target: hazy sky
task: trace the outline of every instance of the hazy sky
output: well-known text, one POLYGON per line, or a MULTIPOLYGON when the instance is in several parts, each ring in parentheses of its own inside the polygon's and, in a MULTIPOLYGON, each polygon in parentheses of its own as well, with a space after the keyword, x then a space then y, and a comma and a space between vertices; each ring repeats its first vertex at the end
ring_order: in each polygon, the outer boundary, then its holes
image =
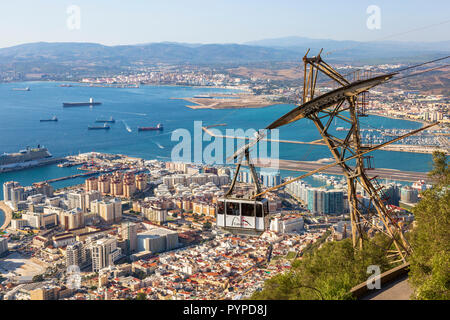
MULTIPOLYGON (((374 40, 426 26, 450 20, 450 1, 446 0, 369 0, 324 0, 318 1, 284 0, 153 0, 0 0, 0 48, 23 43, 43 41, 58 42, 80 41, 85 42, 96 42, 109 45, 145 43, 166 41, 200 43, 242 43, 248 41, 279 37, 294 36, 343 40, 374 40), (380 29, 369 29, 366 25, 369 14, 365 12, 370 4, 380 7, 380 29), (80 29, 70 29, 67 25, 67 21, 70 17, 66 10, 72 5, 80 7, 80 29)), ((433 41, 450 40, 450 22, 441 25, 388 38, 392 40, 433 41)))

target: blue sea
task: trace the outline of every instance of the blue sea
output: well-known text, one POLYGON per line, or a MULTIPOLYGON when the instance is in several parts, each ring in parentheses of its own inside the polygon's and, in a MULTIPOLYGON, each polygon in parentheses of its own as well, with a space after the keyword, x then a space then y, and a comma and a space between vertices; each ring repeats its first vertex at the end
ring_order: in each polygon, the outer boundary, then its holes
MULTIPOLYGON (((26 82, 0 84, 0 152, 15 152, 28 146, 44 145, 56 157, 92 151, 122 154, 150 159, 170 160, 172 149, 179 141, 171 141, 172 131, 183 127, 192 133, 195 121, 202 121, 204 125, 227 123, 227 127, 217 127, 224 135, 226 128, 258 129, 263 128, 285 113, 292 109, 295 105, 278 105, 256 109, 230 109, 226 110, 192 109, 186 107, 190 102, 173 98, 192 97, 196 95, 218 93, 233 92, 225 89, 172 86, 143 86, 136 88, 81 87, 76 84, 72 87, 60 87, 61 82, 26 82), (96 119, 112 117, 116 120, 109 130, 88 130, 87 127, 95 124, 96 119), (62 108, 62 102, 72 102, 87 101, 92 97, 96 101, 103 102, 99 106, 62 108), (164 124, 164 131, 137 132, 137 126, 155 126, 159 123, 164 124), (58 122, 42 122, 38 120, 58 116, 58 122), (29 87, 31 91, 16 91, 11 89, 29 87)), ((376 167, 426 172, 431 168, 431 155, 399 152, 377 151, 373 153, 376 167)), ((80 172, 75 168, 59 168, 54 165, 0 174, 0 185, 9 180, 16 180, 26 186, 34 182, 73 174, 80 172)), ((332 157, 325 146, 289 144, 280 144, 280 159, 286 159, 311 161, 332 157)), ((279 138, 289 140, 312 141, 320 138, 312 121, 303 119, 279 129, 279 138)), ((393 128, 416 129, 420 127, 420 123, 374 116, 361 119, 361 128, 393 128)), ((76 179, 54 183, 55 188, 81 183, 84 179, 76 179)), ((343 122, 336 122, 332 127, 345 126, 343 122)), ((337 136, 344 133, 336 132, 337 136)), ((203 147, 210 143, 204 142, 203 147)))
POLYGON ((3 224, 5 219, 5 214, 0 208, 0 228, 3 224))

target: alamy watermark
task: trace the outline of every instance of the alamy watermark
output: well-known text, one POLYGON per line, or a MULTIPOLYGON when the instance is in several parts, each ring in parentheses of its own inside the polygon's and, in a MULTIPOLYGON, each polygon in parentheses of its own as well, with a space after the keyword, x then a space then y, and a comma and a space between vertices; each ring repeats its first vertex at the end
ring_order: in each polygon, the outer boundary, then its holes
POLYGON ((67 7, 66 12, 68 16, 66 21, 66 25, 69 30, 79 30, 81 27, 81 8, 77 5, 71 5, 67 7))
POLYGON ((376 30, 381 29, 381 10, 379 6, 375 5, 369 5, 366 10, 366 13, 370 15, 369 16, 366 21, 366 25, 369 30, 376 30))
MULTIPOLYGON (((224 136, 218 128, 210 128, 205 131, 202 125, 202 121, 194 121, 194 127, 193 134, 187 129, 180 128, 173 131, 171 137, 171 141, 179 141, 171 150, 171 158, 172 162, 201 163, 212 165, 234 164, 236 160, 231 157, 236 151, 243 151, 245 145, 249 143, 251 146, 249 149, 250 158, 271 168, 278 169, 279 165, 279 130, 256 130, 252 128, 248 129, 226 129, 224 136), (270 132, 270 138, 267 137, 270 132)), ((243 152, 237 155, 242 156, 243 152)))
POLYGON ((69 265, 66 270, 67 280, 66 284, 67 288, 75 290, 81 288, 81 277, 80 268, 76 265, 69 265))
POLYGON ((377 289, 381 289, 381 283, 380 279, 381 271, 379 266, 377 265, 371 265, 367 267, 367 274, 371 274, 367 280, 366 283, 368 289, 370 290, 377 289))

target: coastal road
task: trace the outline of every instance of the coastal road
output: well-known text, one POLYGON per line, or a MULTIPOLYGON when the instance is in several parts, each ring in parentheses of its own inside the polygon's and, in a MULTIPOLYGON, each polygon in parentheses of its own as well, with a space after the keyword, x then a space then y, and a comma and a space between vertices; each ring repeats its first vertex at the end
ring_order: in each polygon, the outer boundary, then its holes
MULTIPOLYGON (((431 183, 431 179, 427 175, 427 173, 421 172, 403 171, 391 169, 377 168, 378 169, 365 170, 369 177, 377 176, 379 178, 400 181, 414 182, 418 180, 424 180, 428 183, 431 183)), ((289 160, 279 160, 279 170, 286 170, 302 172, 309 172, 317 169, 325 165, 324 163, 289 160)), ((340 166, 333 166, 321 172, 336 175, 344 175, 340 166)), ((265 160, 263 159, 258 160, 253 160, 254 165, 257 167, 273 168, 274 166, 269 166, 265 160)))

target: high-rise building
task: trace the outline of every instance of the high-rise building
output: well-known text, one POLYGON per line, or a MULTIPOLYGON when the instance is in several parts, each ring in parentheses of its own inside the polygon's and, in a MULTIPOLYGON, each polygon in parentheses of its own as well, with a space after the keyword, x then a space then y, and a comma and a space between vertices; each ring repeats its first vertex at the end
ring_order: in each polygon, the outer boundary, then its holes
POLYGON ((334 214, 338 215, 343 213, 344 209, 344 205, 343 202, 344 198, 344 194, 342 190, 328 190, 320 188, 309 188, 307 192, 308 192, 308 196, 307 200, 308 208, 312 213, 317 214, 334 214))
POLYGON ((12 201, 12 192, 15 187, 19 187, 20 185, 18 182, 14 181, 8 181, 3 184, 3 197, 4 201, 12 201))
POLYGON ((83 267, 84 266, 89 262, 90 258, 90 252, 82 242, 78 241, 74 243, 66 246, 66 266, 68 267, 72 265, 75 265, 79 267, 83 267))
POLYGON ((85 195, 86 195, 85 191, 81 189, 74 191, 67 194, 68 205, 70 209, 79 208, 84 212, 86 212, 86 199, 85 195))
POLYGON ((158 205, 152 205, 150 206, 145 208, 144 207, 142 211, 147 219, 152 222, 160 224, 166 221, 167 220, 168 210, 158 205))
POLYGON ((111 182, 110 186, 110 193, 114 196, 119 196, 123 195, 123 183, 119 176, 114 176, 111 182))
POLYGON ((89 178, 85 180, 85 188, 86 192, 93 191, 99 190, 98 189, 98 183, 99 179, 96 177, 89 177, 89 178))
POLYGON ((15 207, 17 207, 17 204, 21 201, 25 199, 25 191, 24 187, 20 186, 15 186, 11 191, 11 198, 10 200, 14 206, 15 207))
POLYGON ((91 212, 96 213, 101 219, 104 223, 108 223, 119 222, 122 218, 122 204, 120 199, 115 198, 111 200, 95 200, 91 202, 91 212))
POLYGON ((93 241, 90 245, 92 264, 92 271, 97 272, 102 269, 109 266, 114 264, 114 263, 121 255, 121 249, 117 245, 117 239, 113 237, 106 237, 108 238, 103 238, 93 241))
POLYGON ((43 183, 34 183, 33 186, 38 194, 42 194, 46 196, 47 197, 53 197, 54 188, 49 184, 45 182, 41 182, 43 183))
POLYGON ((125 180, 123 186, 123 196, 127 198, 129 198, 135 193, 136 189, 136 185, 134 181, 132 180, 125 180))
POLYGON ((382 199, 386 204, 398 206, 399 205, 400 195, 400 191, 401 185, 394 183, 389 183, 391 184, 384 185, 382 191, 382 199))
POLYGON ((259 175, 261 180, 262 185, 266 187, 272 187, 280 184, 281 182, 281 178, 279 170, 274 170, 262 169, 259 175))
POLYGON ((52 212, 45 212, 47 213, 39 212, 27 212, 22 214, 22 219, 27 220, 28 227, 29 226, 37 229, 51 227, 57 225, 58 218, 56 213, 52 212))
POLYGON ((99 177, 98 182, 98 190, 104 195, 109 194, 110 192, 110 182, 111 176, 109 175, 103 175, 99 177))
POLYGON ((145 189, 147 185, 147 175, 143 173, 140 173, 136 178, 136 188, 141 191, 145 189))
POLYGON ((91 190, 85 193, 85 204, 87 209, 90 210, 91 210, 91 202, 95 200, 98 200, 102 198, 102 196, 100 192, 96 190, 91 190))
POLYGON ((8 251, 8 239, 6 238, 0 237, 0 255, 7 251, 8 251))
POLYGON ((127 254, 131 254, 131 253, 136 251, 137 249, 137 229, 138 225, 135 223, 126 222, 128 223, 123 223, 121 226, 121 235, 123 239, 127 242, 127 254))
POLYGON ((138 234, 137 235, 137 251, 151 251, 152 253, 156 253, 171 250, 177 247, 178 243, 178 234, 174 231, 166 229, 160 228, 153 228, 149 230, 138 234))
POLYGON ((64 230, 73 229, 84 227, 84 215, 83 211, 79 208, 75 208, 69 211, 62 211, 59 216, 60 220, 60 224, 61 226, 64 230))
POLYGON ((401 188, 401 201, 403 202, 412 204, 417 203, 418 199, 418 190, 408 186, 405 186, 401 188))

